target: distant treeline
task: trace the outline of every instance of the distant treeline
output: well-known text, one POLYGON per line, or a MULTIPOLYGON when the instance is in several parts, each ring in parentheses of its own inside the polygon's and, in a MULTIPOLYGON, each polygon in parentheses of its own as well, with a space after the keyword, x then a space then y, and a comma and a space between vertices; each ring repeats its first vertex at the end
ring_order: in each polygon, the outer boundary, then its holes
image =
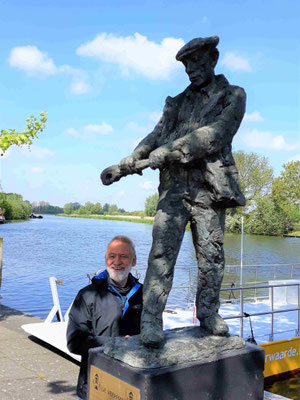
POLYGON ((17 220, 28 219, 32 211, 32 207, 29 201, 26 200, 24 201, 22 196, 18 194, 14 193, 6 193, 0 192, 0 206, 2 213, 5 217, 6 220, 17 220))
POLYGON ((63 213, 63 211, 64 211, 62 207, 50 205, 49 203, 44 201, 40 201, 39 203, 33 202, 32 205, 32 212, 36 214, 56 214, 63 213))
POLYGON ((119 207, 115 204, 110 204, 106 203, 102 206, 100 202, 94 203, 89 201, 82 205, 78 202, 68 203, 65 204, 62 212, 68 215, 72 214, 85 215, 108 215, 106 214, 113 215, 122 214, 126 213, 125 209, 119 207))

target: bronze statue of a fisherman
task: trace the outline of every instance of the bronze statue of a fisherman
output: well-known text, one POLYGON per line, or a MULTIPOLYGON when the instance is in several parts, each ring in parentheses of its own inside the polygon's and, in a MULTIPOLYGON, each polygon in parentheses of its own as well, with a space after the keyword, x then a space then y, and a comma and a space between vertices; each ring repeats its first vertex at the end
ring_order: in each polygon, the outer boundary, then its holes
POLYGON ((214 71, 219 55, 217 48, 219 38, 215 36, 206 38, 196 38, 187 43, 176 55, 176 59, 183 63, 191 83, 184 91, 175 97, 167 97, 162 117, 151 133, 143 139, 130 156, 122 160, 119 165, 109 167, 103 171, 101 177, 104 184, 110 184, 129 174, 138 173, 147 166, 160 170, 159 201, 153 227, 153 239, 144 286, 143 309, 141 331, 141 339, 144 345, 156 347, 160 346, 163 340, 163 328, 162 315, 172 284, 174 268, 187 223, 190 222, 192 235, 198 263, 198 282, 196 298, 197 317, 202 328, 213 335, 225 335, 228 331, 228 327, 218 313, 219 307, 219 294, 225 266, 223 243, 226 208, 245 205, 245 200, 238 183, 238 174, 232 154, 231 144, 244 115, 246 95, 242 88, 230 85, 223 75, 215 75, 214 71))

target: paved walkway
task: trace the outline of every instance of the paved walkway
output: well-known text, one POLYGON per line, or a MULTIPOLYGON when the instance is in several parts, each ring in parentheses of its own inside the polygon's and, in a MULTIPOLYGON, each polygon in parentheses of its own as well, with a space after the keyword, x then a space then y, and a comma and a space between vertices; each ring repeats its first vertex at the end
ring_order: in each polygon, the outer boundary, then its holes
POLYGON ((79 369, 78 365, 75 360, 68 357, 37 339, 27 335, 20 326, 27 323, 41 322, 41 319, 9 308, 0 304, 0 400, 68 400, 77 399, 75 392, 77 377, 79 369))

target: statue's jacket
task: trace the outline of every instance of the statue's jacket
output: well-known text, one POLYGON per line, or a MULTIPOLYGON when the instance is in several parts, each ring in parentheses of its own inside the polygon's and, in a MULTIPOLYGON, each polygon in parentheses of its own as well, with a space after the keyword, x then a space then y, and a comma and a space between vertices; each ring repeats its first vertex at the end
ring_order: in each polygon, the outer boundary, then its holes
POLYGON ((151 134, 142 141, 140 145, 151 143, 152 148, 166 147, 170 151, 178 151, 182 154, 180 162, 170 163, 160 171, 160 194, 173 188, 181 186, 185 198, 196 204, 201 202, 203 191, 209 194, 211 201, 221 207, 232 207, 245 204, 245 200, 239 185, 238 174, 232 154, 232 140, 239 127, 245 112, 246 94, 242 88, 230 85, 223 75, 216 75, 214 81, 200 91, 194 90, 192 85, 188 86, 185 91, 174 97, 167 97, 162 117, 151 134))

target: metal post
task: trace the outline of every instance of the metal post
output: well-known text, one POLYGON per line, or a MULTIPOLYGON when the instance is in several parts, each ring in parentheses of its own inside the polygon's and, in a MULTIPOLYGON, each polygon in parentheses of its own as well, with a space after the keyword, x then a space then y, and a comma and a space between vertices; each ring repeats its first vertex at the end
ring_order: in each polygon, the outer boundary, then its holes
POLYGON ((190 308, 190 296, 191 292, 190 294, 191 288, 191 268, 189 268, 189 278, 188 293, 188 308, 190 308))
POLYGON ((273 341, 274 331, 274 291, 273 293, 274 288, 275 287, 271 286, 271 328, 270 341, 273 341))
POLYGON ((243 218, 242 216, 241 229, 241 262, 240 279, 240 285, 242 288, 243 282, 243 218))
POLYGON ((57 281, 55 277, 51 277, 49 278, 51 290, 53 302, 53 306, 52 309, 44 322, 47 323, 51 323, 56 314, 58 322, 63 321, 63 319, 58 294, 57 288, 57 284, 58 280, 57 281))
POLYGON ((243 218, 242 216, 241 223, 241 261, 240 266, 241 264, 240 271, 240 288, 241 286, 240 293, 240 317, 241 315, 240 322, 240 337, 243 338, 243 315, 244 317, 243 310, 243 292, 242 288, 243 284, 243 218))
POLYGON ((243 308, 243 291, 244 290, 240 289, 240 337, 243 338, 243 319, 244 315, 243 308))
POLYGON ((257 301, 257 291, 256 287, 257 283, 257 266, 255 266, 255 301, 257 301))

